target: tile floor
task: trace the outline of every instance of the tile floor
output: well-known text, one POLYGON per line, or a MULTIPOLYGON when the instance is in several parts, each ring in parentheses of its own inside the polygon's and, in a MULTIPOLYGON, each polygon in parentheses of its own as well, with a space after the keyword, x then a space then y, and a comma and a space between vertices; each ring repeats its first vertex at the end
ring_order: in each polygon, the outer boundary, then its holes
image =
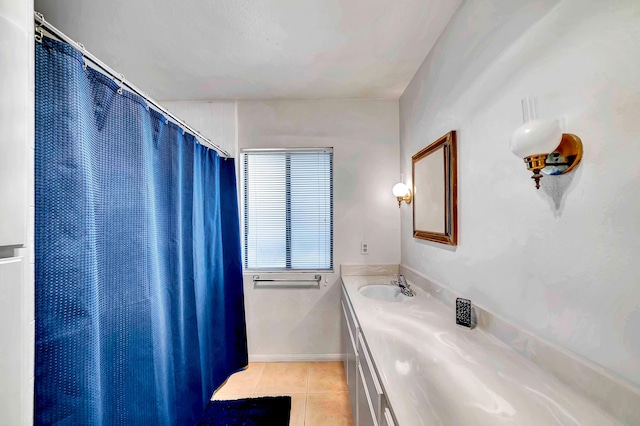
POLYGON ((296 362, 294 363, 250 363, 248 368, 231 376, 227 382, 214 394, 213 399, 222 400, 264 396, 274 396, 287 395, 292 397, 292 406, 290 426, 353 426, 348 390, 342 362, 296 362))

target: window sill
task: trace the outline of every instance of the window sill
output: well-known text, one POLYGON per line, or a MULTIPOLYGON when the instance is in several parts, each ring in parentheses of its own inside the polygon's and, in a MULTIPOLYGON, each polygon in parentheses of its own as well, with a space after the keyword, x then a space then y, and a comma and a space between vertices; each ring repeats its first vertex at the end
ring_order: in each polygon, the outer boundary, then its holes
POLYGON ((266 274, 292 275, 301 274, 311 275, 312 274, 332 274, 336 271, 334 269, 312 270, 290 270, 252 269, 243 269, 243 274, 247 275, 266 274))

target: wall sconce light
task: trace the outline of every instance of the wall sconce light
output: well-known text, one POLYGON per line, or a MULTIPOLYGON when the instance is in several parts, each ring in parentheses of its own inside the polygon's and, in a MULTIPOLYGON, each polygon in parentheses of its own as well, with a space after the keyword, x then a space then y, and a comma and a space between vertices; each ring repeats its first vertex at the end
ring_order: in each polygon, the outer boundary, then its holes
POLYGON ((539 180, 545 175, 558 175, 567 173, 574 169, 582 158, 583 150, 580 138, 572 134, 563 134, 560 128, 559 120, 555 119, 545 120, 537 119, 534 98, 523 98, 522 103, 524 124, 517 128, 512 136, 511 149, 514 154, 524 159, 528 170, 532 171, 537 190, 540 186, 539 180))
POLYGON ((403 200, 408 204, 410 204, 412 200, 412 191, 408 186, 403 183, 398 183, 392 188, 393 195, 397 198, 399 209, 403 200))

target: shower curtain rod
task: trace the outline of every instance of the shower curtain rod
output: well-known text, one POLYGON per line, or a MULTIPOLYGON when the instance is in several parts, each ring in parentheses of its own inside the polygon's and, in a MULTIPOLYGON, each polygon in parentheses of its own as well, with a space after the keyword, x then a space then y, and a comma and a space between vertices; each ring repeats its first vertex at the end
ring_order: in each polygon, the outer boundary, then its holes
POLYGON ((47 32, 81 52, 84 58, 90 61, 109 77, 120 85, 121 89, 124 86, 132 92, 140 96, 150 105, 179 125, 186 131, 194 135, 197 142, 214 149, 226 159, 232 156, 228 152, 215 143, 162 106, 126 79, 123 74, 118 73, 88 51, 82 44, 75 41, 44 19, 43 13, 38 12, 34 12, 35 28, 35 34, 36 40, 40 41, 44 35, 42 29, 44 28, 47 32))

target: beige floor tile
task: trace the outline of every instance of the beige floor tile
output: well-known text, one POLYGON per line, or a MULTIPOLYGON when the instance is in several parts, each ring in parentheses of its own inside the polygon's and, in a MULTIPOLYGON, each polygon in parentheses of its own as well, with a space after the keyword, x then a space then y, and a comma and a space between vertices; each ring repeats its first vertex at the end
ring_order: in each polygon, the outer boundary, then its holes
POLYGON ((305 426, 306 393, 301 393, 297 394, 293 393, 288 394, 284 394, 281 392, 266 392, 264 393, 254 393, 252 397, 275 396, 291 396, 292 399, 291 404, 290 426, 305 426))
POLYGON ((264 363, 250 363, 247 369, 236 373, 231 376, 223 387, 216 392, 216 395, 244 394, 251 394, 255 389, 261 374, 264 368, 264 363))
POLYGON ((353 422, 348 393, 343 391, 342 393, 331 393, 307 394, 306 412, 305 419, 305 426, 353 426, 353 422))
POLYGON ((246 398, 250 398, 253 396, 250 394, 224 394, 216 393, 212 399, 213 400, 233 400, 246 398))
POLYGON ((290 421, 290 426, 305 426, 306 395, 307 394, 292 394, 292 405, 290 421))
POLYGON ((313 363, 251 363, 247 370, 232 375, 227 382, 214 396, 214 400, 230 400, 235 399, 268 396, 291 396, 292 402, 290 426, 353 426, 351 411, 342 362, 315 362, 313 363))
POLYGON ((309 372, 308 393, 342 392, 347 392, 348 390, 346 379, 344 371, 344 367, 342 362, 312 362, 310 365, 309 372))
POLYGON ((309 363, 265 363, 262 373, 254 392, 256 393, 268 393, 275 392, 284 394, 305 393, 307 389, 309 367, 309 363))

